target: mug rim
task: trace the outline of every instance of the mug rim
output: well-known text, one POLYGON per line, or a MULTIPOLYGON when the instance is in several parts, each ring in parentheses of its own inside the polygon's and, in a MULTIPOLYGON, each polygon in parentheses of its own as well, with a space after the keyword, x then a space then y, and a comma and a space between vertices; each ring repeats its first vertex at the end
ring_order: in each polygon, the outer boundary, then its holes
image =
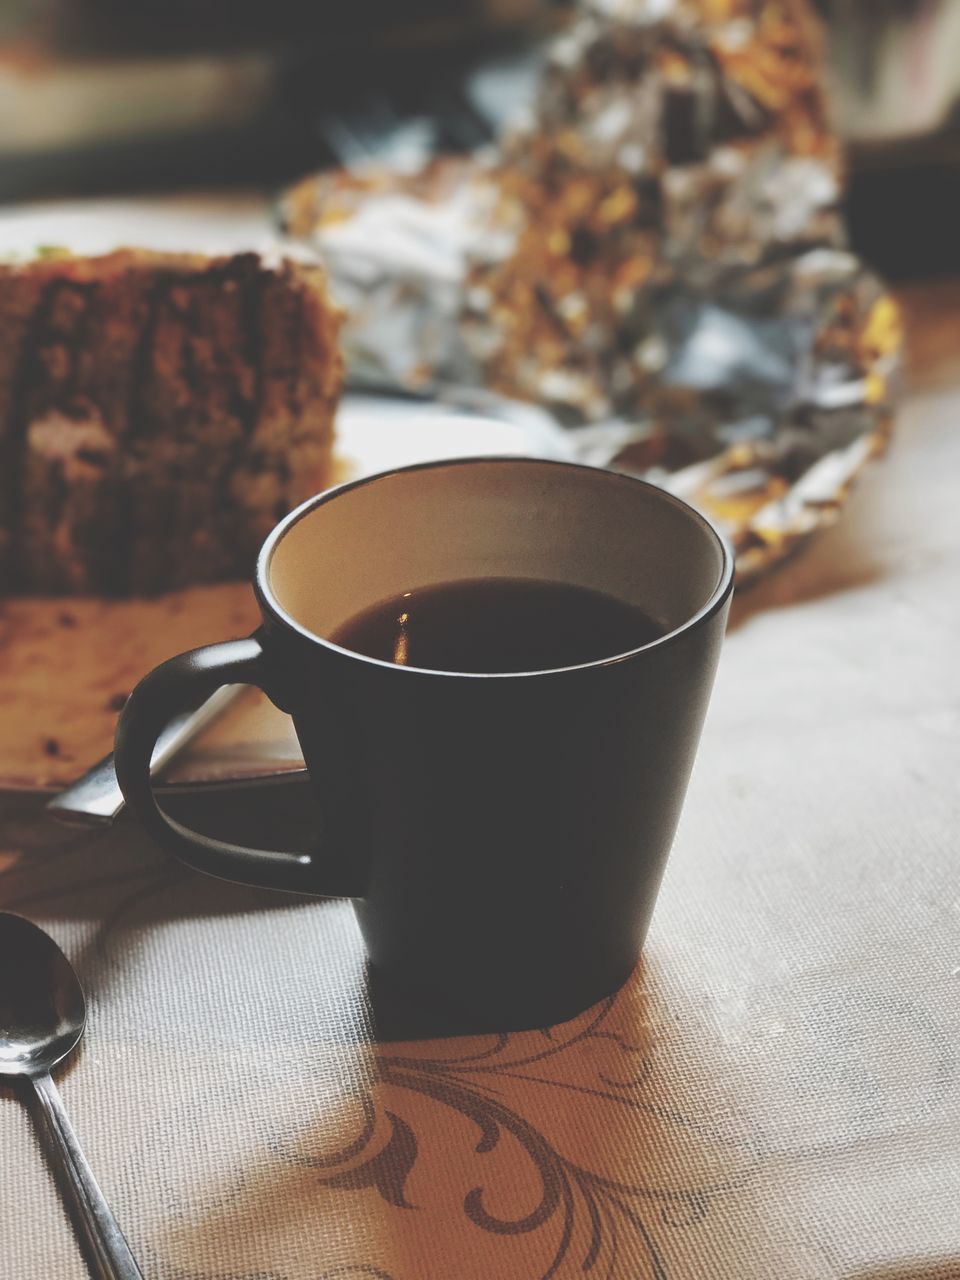
POLYGON ((281 625, 289 628, 305 639, 327 650, 366 664, 394 672, 459 679, 484 680, 527 679, 596 669, 620 664, 648 651, 666 647, 714 615, 725 603, 733 590, 735 565, 733 550, 728 540, 711 519, 683 499, 641 477, 575 462, 521 455, 479 455, 474 457, 437 459, 396 467, 331 487, 305 500, 279 521, 264 541, 257 558, 254 580, 254 591, 261 609, 281 625), (302 625, 280 603, 270 586, 270 568, 273 557, 286 534, 305 517, 342 494, 398 474, 452 467, 458 468, 483 463, 531 465, 564 468, 632 486, 640 486, 672 504, 688 517, 692 517, 714 539, 721 556, 720 572, 716 586, 704 604, 682 623, 656 638, 630 650, 571 666, 500 672, 453 671, 397 664, 346 648, 302 625))

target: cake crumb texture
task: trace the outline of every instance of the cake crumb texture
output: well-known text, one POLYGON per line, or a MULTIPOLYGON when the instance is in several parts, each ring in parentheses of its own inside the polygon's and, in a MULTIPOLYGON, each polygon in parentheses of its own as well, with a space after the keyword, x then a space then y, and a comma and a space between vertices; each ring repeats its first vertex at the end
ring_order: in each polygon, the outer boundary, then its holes
POLYGON ((286 259, 269 265, 254 253, 221 258, 122 249, 101 258, 54 256, 0 268, 0 587, 7 594, 150 595, 194 584, 248 576, 262 538, 287 511, 328 483, 335 409, 343 380, 338 334, 341 316, 329 301, 322 268, 286 259))

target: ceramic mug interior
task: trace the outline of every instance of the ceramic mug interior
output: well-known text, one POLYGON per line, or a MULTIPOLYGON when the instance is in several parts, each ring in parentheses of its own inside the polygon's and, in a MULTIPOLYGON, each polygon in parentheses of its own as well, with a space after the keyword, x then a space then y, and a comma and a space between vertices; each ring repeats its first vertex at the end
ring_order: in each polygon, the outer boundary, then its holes
POLYGON ((601 591, 640 607, 671 633, 708 609, 724 588, 729 561, 720 537, 706 520, 680 500, 648 483, 594 468, 528 459, 506 458, 436 463, 395 471, 334 490, 304 505, 283 522, 264 546, 258 579, 270 605, 298 629, 324 641, 358 612, 398 594, 449 581, 503 577, 539 579, 601 591))

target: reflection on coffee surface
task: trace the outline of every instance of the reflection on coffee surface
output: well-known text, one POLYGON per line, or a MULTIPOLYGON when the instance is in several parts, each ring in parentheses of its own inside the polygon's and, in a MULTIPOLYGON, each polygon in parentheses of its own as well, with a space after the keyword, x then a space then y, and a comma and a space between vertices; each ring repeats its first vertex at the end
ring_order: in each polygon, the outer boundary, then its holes
POLYGON ((558 582, 518 578, 489 578, 447 582, 421 588, 384 600, 352 617, 331 636, 333 642, 354 652, 395 664, 450 672, 497 673, 549 670, 589 663, 634 650, 664 635, 665 628, 636 606, 595 590, 558 582))

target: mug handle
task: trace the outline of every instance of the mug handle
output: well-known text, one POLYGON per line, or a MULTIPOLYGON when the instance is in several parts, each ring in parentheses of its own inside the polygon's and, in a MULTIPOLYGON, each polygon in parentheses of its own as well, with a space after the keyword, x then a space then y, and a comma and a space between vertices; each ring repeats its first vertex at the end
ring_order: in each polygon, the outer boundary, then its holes
POLYGON ((264 650, 257 636, 200 647, 168 660, 149 673, 130 694, 118 723, 115 745, 115 772, 126 802, 152 836, 179 859, 198 871, 248 885, 328 896, 356 895, 356 888, 346 882, 352 878, 334 863, 319 865, 316 855, 249 848, 203 835, 183 826, 159 808, 149 772, 156 741, 174 715, 196 706, 223 685, 250 684, 270 694, 264 650))

